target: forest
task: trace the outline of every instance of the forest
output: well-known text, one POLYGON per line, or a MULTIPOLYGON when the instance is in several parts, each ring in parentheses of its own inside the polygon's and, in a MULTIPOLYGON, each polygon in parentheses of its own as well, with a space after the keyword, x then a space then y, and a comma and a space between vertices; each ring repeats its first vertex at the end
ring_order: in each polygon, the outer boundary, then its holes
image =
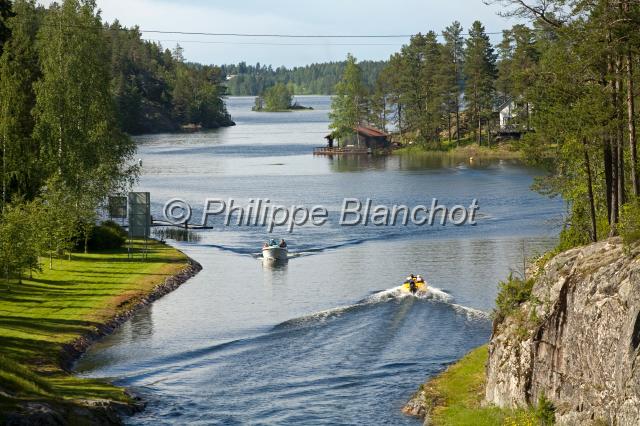
MULTIPOLYGON (((290 69, 283 66, 275 69, 270 65, 248 65, 243 62, 236 65, 224 65, 220 67, 225 77, 229 95, 237 96, 259 96, 267 89, 279 83, 286 84, 295 95, 334 95, 335 87, 343 74, 346 62, 339 62, 319 63, 290 69)), ((364 84, 368 87, 373 87, 380 72, 385 65, 385 61, 363 61, 359 64, 363 74, 364 84)))
POLYGON ((333 133, 338 137, 352 132, 356 124, 367 123, 393 131, 401 142, 436 150, 465 141, 490 146, 498 141, 500 109, 510 104, 514 107, 508 130, 523 136, 517 144, 527 162, 548 168, 549 175, 536 181, 534 188, 548 196, 561 196, 567 203, 570 212, 563 226, 559 250, 620 234, 628 241, 640 239, 640 187, 637 152, 637 115, 640 36, 640 4, 636 1, 575 1, 569 5, 562 1, 532 0, 499 0, 506 15, 529 21, 504 31, 500 43, 493 45, 483 25, 476 20, 466 32, 457 21, 438 34, 433 31, 413 36, 408 44, 391 56, 372 87, 365 81, 363 69, 351 55, 336 89, 331 116, 333 133))
MULTIPOLYGON (((25 270, 39 270, 41 256, 54 257, 77 248, 87 250, 93 236, 111 232, 106 229, 96 229, 98 208, 108 195, 125 191, 137 178, 139 166, 133 159, 135 145, 128 135, 149 132, 175 131, 185 127, 214 128, 233 124, 222 99, 225 93, 220 68, 185 63, 180 47, 172 51, 143 40, 138 29, 126 29, 116 22, 110 25, 103 22, 93 0, 66 0, 46 8, 38 5, 34 0, 0 0, 0 157, 1 161, 0 236, 0 267, 4 278, 20 278, 25 270)), ((122 239, 117 230, 111 233, 115 241, 122 239)))
POLYGON ((570 210, 561 235, 561 246, 568 247, 618 234, 640 237, 640 187, 637 153, 637 120, 640 8, 637 1, 541 1, 500 0, 505 14, 516 16, 523 22, 503 32, 502 40, 494 45, 481 22, 476 21, 466 30, 456 21, 439 34, 433 31, 418 34, 386 61, 360 63, 351 55, 343 62, 319 64, 291 69, 241 64, 216 67, 187 63, 179 46, 172 51, 142 39, 139 29, 103 23, 93 0, 68 0, 45 9, 32 0, 0 1, 0 154, 2 161, 2 219, 0 223, 0 260, 6 276, 38 267, 37 256, 68 251, 75 240, 89 238, 95 223, 96 208, 107 194, 123 190, 135 180, 139 169, 132 159, 135 148, 128 134, 178 130, 183 127, 212 128, 233 124, 222 99, 226 93, 260 95, 275 87, 288 89, 271 91, 286 102, 295 93, 333 93, 332 129, 338 136, 353 131, 354 126, 364 122, 396 132, 400 141, 431 149, 472 141, 488 147, 497 144, 500 131, 498 111, 505 105, 514 105, 509 129, 523 136, 518 144, 527 162, 548 168, 549 175, 536 181, 536 189, 550 196, 562 196, 570 210))
POLYGON ((111 89, 116 105, 118 122, 122 130, 130 134, 153 133, 175 131, 189 125, 207 129, 233 125, 222 98, 226 95, 226 87, 222 84, 223 76, 222 71, 219 67, 189 63, 184 60, 182 49, 179 45, 173 50, 163 49, 160 44, 142 40, 140 31, 136 28, 128 29, 121 26, 118 22, 103 26, 110 58, 111 89))

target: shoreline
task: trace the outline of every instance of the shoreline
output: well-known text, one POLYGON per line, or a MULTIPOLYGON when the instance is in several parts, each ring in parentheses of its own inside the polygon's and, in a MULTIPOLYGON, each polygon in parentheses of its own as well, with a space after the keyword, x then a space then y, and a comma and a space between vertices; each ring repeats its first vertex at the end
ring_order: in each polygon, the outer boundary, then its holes
POLYGON ((524 160, 524 155, 521 150, 509 143, 499 144, 493 145, 492 147, 482 146, 474 144, 462 145, 458 147, 453 146, 446 149, 430 149, 426 147, 418 145, 410 145, 395 149, 391 152, 395 155, 413 154, 424 155, 431 155, 436 154, 445 156, 465 158, 466 159, 483 159, 524 160))
POLYGON ((486 404, 484 400, 486 380, 487 380, 485 365, 488 359, 488 345, 486 344, 472 350, 457 361, 449 365, 445 370, 426 380, 403 407, 401 410, 405 415, 422 419, 425 425, 448 425, 453 424, 466 425, 489 426, 500 424, 537 424, 534 411, 522 409, 510 410, 486 404))
MULTIPOLYGON (((113 333, 136 313, 143 308, 148 306, 159 299, 177 289, 202 270, 201 264, 189 257, 185 255, 187 259, 187 264, 183 270, 168 278, 163 282, 155 287, 152 291, 142 298, 136 301, 133 306, 118 314, 107 322, 99 325, 95 331, 89 332, 84 335, 80 336, 74 341, 63 346, 60 365, 62 369, 72 374, 74 365, 86 352, 93 344, 113 333)), ((184 253, 172 246, 172 248, 183 254, 184 253)), ((124 302, 129 302, 134 301, 132 298, 124 302)))
MULTIPOLYGON (((73 367, 92 345, 114 332, 137 312, 180 287, 202 270, 202 265, 176 248, 156 241, 158 247, 167 249, 175 258, 160 263, 157 269, 169 267, 171 263, 180 262, 183 267, 144 289, 145 281, 152 275, 158 275, 158 271, 144 274, 140 278, 133 281, 134 286, 139 285, 138 291, 125 291, 117 296, 117 304, 114 314, 92 324, 90 328, 81 333, 72 340, 61 344, 56 353, 48 353, 55 360, 48 367, 46 374, 67 376, 69 380, 87 380, 86 384, 81 381, 79 386, 86 385, 86 394, 79 398, 69 398, 53 392, 47 396, 32 396, 28 397, 14 396, 0 390, 0 397, 7 397, 12 404, 12 410, 3 412, 0 420, 13 425, 44 424, 92 424, 105 425, 122 424, 122 417, 132 415, 143 410, 146 404, 129 390, 100 379, 80 379, 73 373, 73 367), (96 397, 91 393, 113 391, 121 392, 118 398, 101 395, 96 397), (96 382, 106 388, 96 391, 88 388, 96 382)), ((38 370, 42 367, 28 363, 24 367, 38 370)), ((120 259, 110 259, 112 266, 120 262, 120 259)))

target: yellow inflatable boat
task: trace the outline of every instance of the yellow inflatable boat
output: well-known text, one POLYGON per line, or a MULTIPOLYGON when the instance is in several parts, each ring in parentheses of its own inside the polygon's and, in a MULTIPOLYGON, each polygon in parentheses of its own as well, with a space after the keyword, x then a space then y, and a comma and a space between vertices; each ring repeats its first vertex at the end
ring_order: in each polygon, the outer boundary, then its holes
POLYGON ((418 293, 426 292, 428 288, 428 284, 424 281, 420 282, 415 282, 415 286, 412 292, 411 283, 407 281, 403 284, 402 289, 403 292, 415 294, 418 293))

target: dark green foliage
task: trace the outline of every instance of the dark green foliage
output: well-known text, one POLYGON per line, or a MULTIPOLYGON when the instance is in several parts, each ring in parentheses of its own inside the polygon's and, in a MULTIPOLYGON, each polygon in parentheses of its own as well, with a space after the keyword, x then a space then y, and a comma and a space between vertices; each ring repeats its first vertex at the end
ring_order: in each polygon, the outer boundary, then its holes
MULTIPOLYGON (((243 62, 236 65, 225 65, 221 67, 224 75, 229 79, 226 83, 229 94, 236 96, 259 96, 268 88, 280 82, 292 88, 292 95, 334 95, 336 85, 343 75, 346 62, 342 62, 334 62, 314 64, 301 67, 295 67, 291 69, 283 67, 274 68, 260 64, 248 65, 243 62)), ((364 83, 369 88, 374 87, 378 75, 385 65, 385 61, 364 61, 359 64, 362 70, 364 83)))
POLYGON ((624 206, 621 214, 620 227, 620 233, 625 244, 628 245, 638 241, 640 241, 640 200, 635 199, 624 206))
POLYGON ((110 85, 111 69, 109 44, 94 1, 67 0, 52 4, 48 9, 37 7, 34 0, 16 0, 13 9, 15 16, 6 20, 13 36, 5 43, 0 62, 0 110, 1 206, 0 227, 5 227, 8 244, 3 245, 0 255, 4 260, 5 274, 9 269, 17 278, 28 269, 38 269, 38 256, 49 254, 51 268, 53 257, 68 252, 79 235, 88 235, 96 218, 96 209, 102 198, 112 191, 125 189, 136 176, 137 169, 128 165, 135 148, 132 140, 120 130, 110 85))
POLYGON ((116 21, 106 28, 111 52, 111 86, 116 102, 120 127, 129 134, 177 131, 183 126, 195 126, 210 129, 233 124, 224 104, 223 97, 227 92, 222 83, 224 75, 220 67, 186 63, 182 55, 182 49, 178 46, 174 52, 163 50, 159 44, 142 40, 140 32, 137 27, 126 29, 116 21))
POLYGON ((585 1, 548 3, 549 8, 525 7, 527 2, 507 0, 500 3, 512 6, 504 12, 532 20, 530 29, 518 24, 506 33, 500 48, 501 54, 499 90, 519 95, 522 105, 529 105, 533 108, 522 115, 526 120, 515 124, 519 127, 535 130, 525 138, 527 156, 533 156, 536 162, 549 164, 551 172, 542 186, 549 195, 561 195, 567 202, 569 213, 561 238, 560 250, 595 241, 621 233, 627 242, 636 239, 638 210, 633 200, 639 196, 637 147, 638 129, 637 123, 638 83, 637 65, 640 42, 637 32, 640 21, 640 5, 636 2, 585 1))
POLYGON ((21 280, 24 272, 28 270, 39 270, 38 256, 40 251, 40 230, 37 221, 38 215, 36 203, 15 203, 10 206, 6 206, 0 221, 0 276, 6 280, 13 278, 21 280))
POLYGON ((495 126, 496 117, 494 111, 497 101, 495 94, 496 66, 497 57, 481 22, 475 22, 466 40, 462 38, 463 29, 459 22, 455 22, 444 30, 441 37, 433 31, 414 35, 408 44, 403 46, 399 53, 392 55, 379 77, 369 99, 370 121, 384 129, 389 122, 397 128, 404 141, 415 142, 425 145, 432 149, 440 149, 443 136, 450 140, 464 138, 466 129, 474 129, 478 140, 483 132, 489 135, 495 126), (466 101, 466 111, 461 112, 461 99, 463 94, 466 101))
POLYGON ((534 83, 535 75, 535 70, 540 58, 540 54, 538 50, 536 34, 533 30, 524 25, 516 25, 509 30, 503 31, 503 40, 498 46, 499 55, 498 70, 498 77, 496 83, 497 95, 500 103, 513 102, 516 110, 513 118, 509 124, 512 130, 529 131, 531 126, 530 120, 531 116, 530 106, 525 101, 525 96, 528 88, 534 83))
MULTIPOLYGON (((96 252, 104 250, 112 250, 120 248, 125 244, 126 238, 121 227, 114 223, 103 223, 103 224, 92 227, 87 240, 87 247, 90 252, 96 252)), ((76 244, 76 250, 83 251, 85 242, 80 239, 76 244)))
POLYGON ((455 21, 443 31, 444 43, 442 47, 442 61, 441 65, 442 91, 449 140, 453 139, 453 132, 452 127, 455 127, 455 136, 458 143, 462 137, 460 130, 460 98, 464 88, 463 72, 464 66, 464 40, 462 36, 463 29, 460 23, 455 21))
POLYGON ((330 114, 331 123, 330 127, 337 138, 344 138, 354 133, 356 127, 364 121, 367 116, 367 92, 363 82, 362 70, 358 64, 356 58, 349 54, 343 76, 336 86, 336 94, 332 100, 332 110, 330 114))
POLYGON ((568 250, 572 248, 585 245, 590 242, 589 235, 586 229, 586 224, 578 225, 575 223, 565 226, 560 233, 558 247, 557 246, 558 251, 568 250))
POLYGON ((72 251, 77 240, 78 249, 113 249, 121 246, 124 240, 122 231, 111 224, 95 227, 96 209, 105 196, 115 191, 124 192, 137 177, 138 167, 130 165, 135 146, 126 133, 178 130, 183 126, 211 128, 233 124, 223 102, 225 88, 220 84, 224 77, 220 68, 185 63, 179 46, 173 53, 154 43, 143 41, 137 29, 129 30, 116 23, 110 26, 104 25, 94 0, 66 0, 52 3, 48 8, 37 6, 35 0, 16 0, 10 10, 11 2, 0 0, 0 192, 0 226, 3 230, 0 253, 1 276, 19 278, 26 270, 39 268, 38 257, 47 254, 52 269, 54 257, 72 251))
POLYGON ((285 111, 292 109, 292 93, 289 87, 282 83, 276 83, 275 85, 265 90, 265 91, 261 96, 256 99, 256 104, 253 109, 256 111, 266 111, 270 112, 285 111))
POLYGON ((523 303, 530 300, 534 283, 533 279, 524 280, 517 278, 510 274, 507 280, 499 283, 499 292, 496 301, 496 307, 492 315, 497 322, 500 322, 517 310, 518 307, 523 303))
POLYGON ((484 27, 478 20, 472 24, 466 44, 464 63, 465 87, 465 100, 467 101, 470 120, 473 124, 472 128, 476 129, 477 142, 482 143, 482 132, 483 126, 488 125, 492 115, 495 102, 495 81, 497 76, 496 63, 497 56, 494 51, 484 27))
POLYGON ((103 222, 102 221, 102 226, 111 229, 121 236, 126 238, 128 234, 126 230, 120 225, 114 221, 112 220, 108 220, 103 222))
POLYGON ((11 34, 11 30, 9 28, 6 23, 7 19, 13 16, 12 7, 12 2, 9 0, 0 0, 0 55, 3 50, 3 45, 9 38, 11 34))
POLYGON ((416 141, 427 144, 438 142, 445 122, 443 118, 445 114, 445 98, 443 56, 442 45, 438 42, 437 35, 431 30, 426 35, 418 34, 412 37, 409 44, 402 47, 399 57, 389 62, 397 62, 391 66, 396 68, 399 74, 396 82, 398 86, 394 91, 398 93, 398 102, 401 106, 402 117, 397 117, 399 127, 414 134, 416 141))
POLYGON ((0 156, 2 160, 2 197, 0 205, 11 202, 13 198, 33 199, 42 184, 44 175, 39 164, 40 146, 39 141, 32 137, 34 126, 34 118, 32 114, 36 101, 33 85, 41 76, 40 64, 35 42, 41 15, 37 12, 33 1, 19 0, 14 4, 14 10, 19 19, 11 19, 6 23, 11 27, 13 36, 5 43, 3 53, 0 59, 0 156))
POLYGON ((38 33, 36 44, 41 66, 42 76, 34 85, 36 100, 34 111, 34 138, 40 145, 40 165, 45 176, 59 175, 69 190, 75 194, 78 207, 84 207, 85 201, 91 198, 95 201, 129 176, 129 171, 123 166, 130 158, 135 150, 133 142, 118 129, 115 111, 109 85, 110 75, 108 48, 101 21, 93 3, 76 0, 67 0, 61 4, 54 3, 45 15, 44 21, 38 33))
POLYGON ((555 416, 556 408, 552 402, 546 398, 545 394, 541 393, 538 399, 537 407, 536 405, 535 410, 535 416, 539 421, 541 426, 550 426, 555 424, 555 416))

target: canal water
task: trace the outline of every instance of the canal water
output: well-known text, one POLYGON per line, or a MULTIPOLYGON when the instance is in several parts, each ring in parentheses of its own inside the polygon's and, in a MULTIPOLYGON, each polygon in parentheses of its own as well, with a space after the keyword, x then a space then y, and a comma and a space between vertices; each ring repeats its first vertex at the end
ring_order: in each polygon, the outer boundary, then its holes
POLYGON ((115 333, 93 347, 75 368, 81 376, 106 378, 134 390, 148 402, 147 410, 126 420, 131 424, 420 424, 402 415, 399 409, 425 379, 437 373, 471 349, 488 341, 491 329, 490 317, 499 281, 512 272, 520 274, 528 258, 554 245, 563 211, 562 201, 545 198, 529 190, 533 180, 542 173, 512 161, 456 158, 446 155, 413 155, 382 157, 313 157, 313 147, 323 145, 328 129, 329 97, 299 97, 298 102, 315 110, 284 113, 251 113, 253 98, 230 98, 227 105, 238 126, 202 133, 138 137, 138 155, 143 163, 143 173, 137 189, 151 192, 153 216, 161 219, 165 202, 178 196, 191 204, 197 219, 206 198, 234 199, 240 206, 260 197, 281 205, 325 206, 330 212, 326 225, 298 227, 291 235, 281 226, 271 235, 261 226, 223 226, 222 218, 215 216, 197 243, 171 242, 205 267, 185 285, 140 312, 115 333), (476 198, 480 207, 476 226, 340 226, 337 217, 344 198, 372 199, 374 204, 430 205, 434 197, 443 205, 469 205, 476 198), (293 256, 286 265, 265 265, 257 255, 265 239, 286 237, 293 256), (420 298, 404 296, 397 287, 408 273, 423 273, 433 289, 420 298))

